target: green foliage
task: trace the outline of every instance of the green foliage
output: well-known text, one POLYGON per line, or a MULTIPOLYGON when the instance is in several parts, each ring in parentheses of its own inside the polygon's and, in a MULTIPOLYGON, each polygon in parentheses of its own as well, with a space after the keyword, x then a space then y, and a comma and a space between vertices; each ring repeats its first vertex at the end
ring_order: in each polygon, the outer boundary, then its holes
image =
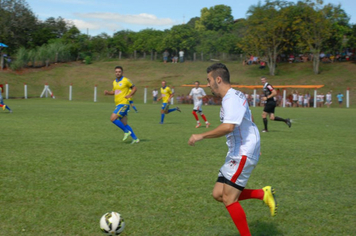
POLYGON ((90 56, 86 56, 84 60, 85 60, 85 64, 88 65, 92 63, 92 60, 90 56))
POLYGON ((196 19, 195 26, 198 31, 203 31, 207 30, 220 31, 227 32, 231 30, 232 25, 234 21, 233 17, 231 14, 231 7, 224 5, 217 5, 208 9, 209 8, 204 8, 201 10, 201 14, 200 19, 196 19))

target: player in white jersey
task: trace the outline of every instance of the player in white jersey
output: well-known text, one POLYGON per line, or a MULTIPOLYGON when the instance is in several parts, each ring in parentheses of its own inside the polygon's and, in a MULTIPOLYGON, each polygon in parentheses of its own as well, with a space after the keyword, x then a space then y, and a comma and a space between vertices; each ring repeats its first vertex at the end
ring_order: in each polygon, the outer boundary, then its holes
POLYGON ((332 95, 330 91, 326 94, 326 103, 325 104, 327 105, 328 109, 332 103, 332 95))
POLYGON ((203 114, 202 110, 203 100, 202 100, 206 95, 206 94, 203 88, 200 87, 200 82, 196 80, 194 89, 193 87, 189 95, 190 99, 193 99, 194 105, 193 111, 192 113, 194 116, 197 122, 196 128, 198 128, 202 125, 201 124, 198 117, 197 112, 199 113, 205 122, 207 129, 210 125, 210 124, 207 120, 206 116, 203 114))
POLYGON ((257 126, 253 123, 251 113, 245 95, 241 92, 236 90, 231 87, 229 71, 224 64, 217 63, 207 68, 208 78, 208 87, 210 87, 213 94, 222 98, 222 106, 220 112, 220 118, 222 123, 215 129, 201 134, 193 134, 188 141, 189 145, 194 146, 196 142, 208 138, 217 138, 225 135, 227 140, 228 152, 224 163, 219 172, 217 181, 213 190, 213 196, 218 202, 223 202, 240 234, 244 236, 251 235, 248 226, 245 213, 239 202, 239 201, 249 199, 257 199, 262 200, 269 206, 272 217, 276 214, 277 204, 274 195, 274 191, 271 186, 267 186, 261 189, 245 189, 248 180, 259 159, 260 153, 260 136, 257 126))

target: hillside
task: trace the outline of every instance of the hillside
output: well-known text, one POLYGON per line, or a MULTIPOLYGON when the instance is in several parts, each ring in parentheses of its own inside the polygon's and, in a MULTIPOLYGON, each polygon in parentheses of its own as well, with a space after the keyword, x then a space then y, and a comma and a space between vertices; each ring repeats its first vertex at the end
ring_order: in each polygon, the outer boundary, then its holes
MULTIPOLYGON (((173 64, 169 63, 165 64, 161 62, 124 60, 125 61, 116 61, 96 62, 90 65, 85 65, 77 62, 52 65, 48 68, 33 69, 31 68, 18 72, 6 71, 0 71, 0 84, 9 83, 10 97, 23 97, 23 83, 28 84, 28 97, 38 97, 41 93, 45 83, 49 84, 56 97, 60 99, 68 99, 68 88, 71 83, 73 84, 73 100, 85 100, 92 101, 94 87, 97 83, 98 89, 98 101, 112 101, 112 98, 104 97, 101 93, 106 89, 111 89, 114 76, 114 68, 117 64, 123 66, 125 75, 133 81, 139 89, 138 93, 134 99, 139 102, 143 100, 143 88, 148 85, 148 94, 150 99, 151 92, 154 87, 158 88, 162 79, 166 80, 169 86, 174 86, 177 94, 187 94, 190 88, 180 87, 183 84, 188 84, 198 80, 204 84, 206 80, 206 68, 214 62, 189 62, 173 64)), ((299 84, 304 85, 323 84, 325 85, 320 91, 324 93, 332 89, 334 98, 337 93, 341 92, 345 94, 345 90, 350 87, 351 105, 356 104, 356 64, 353 62, 340 62, 329 64, 321 64, 321 73, 318 75, 313 75, 311 63, 282 63, 278 64, 276 76, 268 76, 268 69, 260 70, 257 65, 244 66, 239 62, 226 62, 231 74, 231 80, 233 84, 260 85, 259 79, 262 75, 266 75, 270 83, 274 85, 284 85, 299 84)), ((307 90, 298 90, 303 93, 307 90)), ((288 89, 287 94, 292 91, 288 89)))

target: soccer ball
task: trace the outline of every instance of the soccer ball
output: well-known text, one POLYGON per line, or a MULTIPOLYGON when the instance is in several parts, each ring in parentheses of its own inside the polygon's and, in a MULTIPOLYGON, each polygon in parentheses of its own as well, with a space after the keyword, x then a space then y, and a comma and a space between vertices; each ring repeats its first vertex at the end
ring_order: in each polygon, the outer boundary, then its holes
POLYGON ((115 212, 108 212, 101 217, 100 222, 100 227, 102 231, 105 235, 118 235, 122 233, 124 229, 125 225, 124 219, 123 219, 119 213, 115 212))

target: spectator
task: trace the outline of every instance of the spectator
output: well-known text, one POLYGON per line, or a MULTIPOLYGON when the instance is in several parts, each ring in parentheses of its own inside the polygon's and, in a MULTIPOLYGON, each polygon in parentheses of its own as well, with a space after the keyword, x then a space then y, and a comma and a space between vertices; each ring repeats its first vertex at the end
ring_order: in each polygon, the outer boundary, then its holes
POLYGON ((250 57, 248 61, 248 65, 249 65, 253 64, 254 58, 253 54, 252 56, 251 54, 250 57))
POLYGON ((294 89, 292 96, 294 97, 292 99, 293 103, 293 107, 297 107, 298 105, 298 92, 295 90, 294 89))
POLYGON ((326 103, 325 104, 327 105, 328 109, 332 103, 332 95, 330 91, 326 94, 326 103))
POLYGON ((168 50, 164 50, 166 51, 163 53, 163 59, 164 63, 167 63, 169 54, 168 50))
POLYGON ((299 93, 298 98, 298 107, 303 107, 303 97, 304 97, 302 93, 299 93))
POLYGON ((185 51, 181 50, 179 52, 179 59, 180 63, 183 63, 184 61, 184 52, 185 51))
POLYGON ((259 70, 260 69, 264 69, 266 66, 266 62, 265 61, 261 61, 260 64, 259 70))
POLYGON ((178 61, 178 56, 174 55, 173 55, 172 59, 172 63, 177 63, 178 61))
POLYGON ((289 56, 289 60, 288 58, 289 62, 289 63, 293 63, 295 59, 295 56, 291 53, 289 56))
POLYGON ((344 95, 340 92, 336 97, 337 97, 340 109, 342 107, 343 99, 344 95))
POLYGON ((155 89, 152 91, 153 101, 153 103, 157 103, 158 91, 159 90, 155 89))

